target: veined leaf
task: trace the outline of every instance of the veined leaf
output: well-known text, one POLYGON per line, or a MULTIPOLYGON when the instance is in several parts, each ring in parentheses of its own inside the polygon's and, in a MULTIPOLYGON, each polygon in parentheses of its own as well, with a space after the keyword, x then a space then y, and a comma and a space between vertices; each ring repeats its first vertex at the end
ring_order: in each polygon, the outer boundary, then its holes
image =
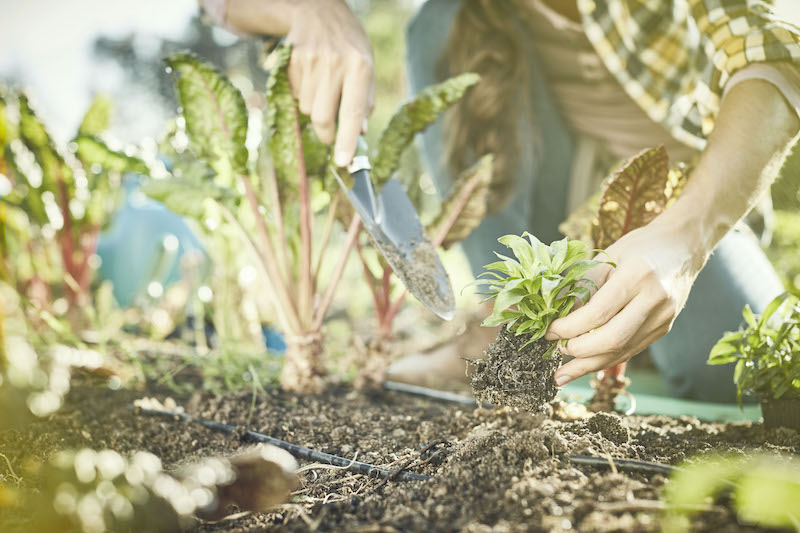
POLYGON ((423 90, 415 99, 403 105, 392 118, 380 137, 376 155, 373 159, 371 177, 378 190, 392 175, 398 167, 401 155, 410 144, 415 134, 424 130, 437 119, 440 114, 462 98, 467 89, 479 81, 480 77, 473 73, 465 73, 423 90))
POLYGON ((456 182, 455 188, 449 198, 442 203, 441 211, 437 217, 426 229, 426 233, 433 239, 438 240, 441 233, 446 232, 439 245, 446 249, 465 239, 481 222, 486 215, 489 189, 492 177, 493 156, 488 154, 463 173, 456 182))
POLYGON ((85 115, 78 130, 78 136, 97 136, 109 128, 113 109, 113 104, 110 98, 106 95, 100 94, 95 97, 85 115))
POLYGON ((247 172, 248 153, 245 143, 248 125, 248 115, 244 100, 241 94, 227 78, 210 65, 189 54, 182 53, 171 56, 165 61, 177 76, 176 87, 186 125, 186 130, 192 148, 197 155, 207 161, 221 177, 224 185, 230 186, 233 180, 233 174, 243 174, 247 172))
POLYGON ((19 122, 19 131, 22 141, 33 154, 42 171, 42 182, 41 187, 42 191, 49 191, 57 193, 57 185, 61 180, 70 190, 73 180, 72 169, 66 164, 63 158, 56 148, 48 132, 31 107, 25 94, 18 97, 20 117, 19 122))
POLYGON ((82 135, 73 140, 77 145, 76 155, 85 166, 99 165, 105 170, 123 173, 126 172, 134 172, 143 174, 147 174, 149 170, 146 164, 140 158, 129 156, 123 152, 115 151, 111 149, 102 141, 96 137, 87 135, 82 135))
POLYGON ((535 266, 536 260, 533 249, 524 238, 516 235, 506 235, 499 238, 498 241, 510 248, 518 260, 524 272, 531 272, 535 266))
POLYGON ((169 179, 151 180, 142 187, 142 191, 150 197, 162 203, 176 214, 197 220, 201 219, 205 214, 205 202, 209 199, 224 203, 232 203, 236 198, 232 190, 217 185, 211 180, 202 180, 174 177, 169 179))
POLYGON ((664 147, 660 146, 656 148, 645 150, 631 159, 606 181, 601 198, 597 220, 593 226, 592 236, 596 247, 606 249, 624 235, 635 229, 645 226, 663 211, 669 199, 666 192, 669 175, 668 157, 664 147))

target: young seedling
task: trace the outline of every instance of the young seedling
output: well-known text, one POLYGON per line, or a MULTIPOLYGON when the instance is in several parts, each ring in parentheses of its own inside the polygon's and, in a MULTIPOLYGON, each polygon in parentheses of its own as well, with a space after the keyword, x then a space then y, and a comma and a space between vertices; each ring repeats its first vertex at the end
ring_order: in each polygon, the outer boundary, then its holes
POLYGON ((487 286, 487 300, 494 300, 493 313, 481 324, 488 327, 503 326, 496 341, 487 350, 488 359, 471 362, 474 366, 472 386, 476 399, 502 405, 516 407, 529 411, 540 411, 547 402, 554 398, 557 391, 553 377, 562 360, 556 341, 548 341, 543 338, 551 322, 569 313, 578 302, 585 303, 590 298, 590 289, 596 289, 593 282, 583 276, 591 269, 606 262, 590 259, 601 250, 590 249, 585 243, 567 238, 545 245, 527 231, 523 236, 509 235, 500 238, 499 242, 511 248, 515 259, 498 254, 500 260, 485 266, 486 271, 482 275, 492 279, 478 281, 487 286))
POLYGON ((800 401, 800 304, 797 298, 787 292, 775 298, 758 317, 747 305, 742 312, 746 324, 737 331, 726 333, 711 350, 708 361, 712 365, 736 363, 734 377, 740 405, 743 393, 751 393, 761 400, 765 421, 768 425, 782 425, 783 420, 792 421, 800 428, 800 416, 797 411, 800 401))
MULTIPOLYGON (((667 153, 663 146, 644 150, 627 161, 607 178, 599 195, 591 199, 560 226, 561 231, 572 238, 578 238, 593 243, 593 248, 606 249, 626 234, 649 223, 661 213, 676 199, 684 187, 688 173, 682 164, 670 170, 667 153)), ((600 373, 594 383, 595 393, 588 407, 593 411, 614 411, 616 396, 623 391, 630 381, 624 375, 626 364, 622 363, 600 373)))

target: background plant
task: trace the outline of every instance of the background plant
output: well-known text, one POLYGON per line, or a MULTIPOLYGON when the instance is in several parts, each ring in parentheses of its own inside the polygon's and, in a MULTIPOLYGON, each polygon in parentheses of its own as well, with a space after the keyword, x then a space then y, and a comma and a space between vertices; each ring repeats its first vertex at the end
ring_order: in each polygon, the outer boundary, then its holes
POLYGON ((737 331, 726 333, 711 350, 708 363, 714 365, 736 363, 734 378, 738 391, 738 399, 741 406, 743 392, 752 393, 763 399, 779 399, 785 396, 800 397, 800 305, 797 298, 787 292, 777 297, 768 305, 760 316, 755 316, 748 304, 743 311, 745 325, 737 331))
MULTIPOLYGON (((492 314, 481 325, 489 327, 504 325, 517 335, 530 335, 526 345, 541 339, 552 321, 569 313, 577 302, 585 303, 590 298, 590 288, 597 289, 592 281, 583 277, 590 269, 606 262, 589 259, 601 250, 590 249, 585 243, 566 238, 546 245, 527 232, 523 236, 509 235, 501 237, 498 241, 510 247, 516 259, 497 254, 501 260, 485 266, 486 271, 480 276, 488 276, 493 279, 479 281, 488 287, 486 301, 494 299, 492 314)), ((557 343, 553 342, 543 357, 549 357, 553 352, 557 343)))
POLYGON ((741 522, 771 528, 782 528, 800 531, 800 509, 797 504, 800 499, 800 461, 795 457, 781 457, 763 454, 745 457, 729 455, 702 457, 683 464, 676 472, 667 486, 665 497, 668 508, 662 527, 665 533, 691 531, 691 523, 687 519, 700 510, 708 507, 711 502, 727 495, 741 522))

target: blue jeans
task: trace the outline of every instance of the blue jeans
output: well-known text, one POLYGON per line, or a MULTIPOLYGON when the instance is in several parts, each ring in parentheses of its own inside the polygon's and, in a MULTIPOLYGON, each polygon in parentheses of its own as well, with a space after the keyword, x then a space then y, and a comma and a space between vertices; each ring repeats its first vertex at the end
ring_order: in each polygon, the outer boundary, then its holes
MULTIPOLYGON (((724 332, 737 329, 741 321, 741 309, 748 303, 757 314, 783 290, 782 283, 756 241, 749 233, 732 231, 720 243, 698 278, 686 305, 676 320, 670 333, 652 345, 649 351, 673 396, 704 401, 735 402, 736 391, 733 381, 733 365, 709 367, 706 362, 709 351, 724 332)), ((545 243, 560 238, 558 224, 566 218, 566 196, 573 158, 574 142, 571 133, 560 114, 530 44, 526 52, 532 81, 527 106, 520 104, 520 110, 531 109, 536 121, 521 112, 519 124, 521 145, 534 147, 519 154, 514 195, 508 205, 499 212, 487 217, 462 244, 474 274, 478 274, 484 265, 495 260, 494 251, 505 252, 496 239, 505 234, 529 231, 545 243), (548 134, 538 136, 537 127, 548 134)), ((427 0, 407 29, 407 65, 412 95, 439 80, 436 68, 447 41, 454 18, 460 6, 460 0, 427 0)), ((447 196, 453 180, 443 162, 443 131, 441 122, 437 122, 420 137, 420 152, 441 196, 447 196)))

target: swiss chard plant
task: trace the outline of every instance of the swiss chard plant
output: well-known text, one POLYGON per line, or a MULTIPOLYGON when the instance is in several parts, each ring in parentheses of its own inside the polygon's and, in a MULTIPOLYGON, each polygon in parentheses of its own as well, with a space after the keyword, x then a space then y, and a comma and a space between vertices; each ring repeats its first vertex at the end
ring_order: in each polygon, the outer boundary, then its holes
MULTIPOLYGON (((606 262, 591 258, 602 250, 590 249, 585 243, 567 238, 546 245, 527 232, 523 236, 507 235, 498 240, 511 249, 515 259, 497 253, 500 260, 485 266, 486 271, 481 275, 490 277, 480 283, 487 285, 487 300, 494 300, 492 313, 481 325, 489 327, 503 325, 517 335, 528 335, 526 345, 539 340, 543 337, 552 321, 568 314, 578 302, 585 303, 590 297, 590 289, 596 289, 595 283, 583 276, 591 269, 606 262)), ((545 359, 552 354, 558 342, 554 341, 544 354, 545 359)))
MULTIPOLYGON (((176 86, 190 149, 209 171, 175 175, 165 180, 153 180, 144 191, 179 213, 202 222, 214 213, 221 215, 221 223, 237 229, 237 235, 256 259, 266 290, 264 298, 273 310, 287 346, 281 382, 286 389, 304 392, 318 391, 324 385, 323 322, 344 271, 351 250, 357 246, 361 232, 360 220, 349 207, 334 175, 347 181, 346 172, 332 164, 329 147, 318 141, 309 118, 300 112, 290 90, 287 70, 292 48, 280 45, 269 58, 270 74, 265 93, 264 131, 260 143, 247 143, 251 116, 259 110, 246 108, 244 96, 226 77, 196 57, 179 53, 166 61, 177 77, 176 86), (332 242, 342 243, 336 249, 332 242)), ((381 137, 373 158, 373 178, 378 188, 396 171, 400 155, 414 136, 463 93, 474 81, 474 75, 465 75, 425 92, 425 97, 404 106, 381 137)))
POLYGON ((104 97, 98 97, 88 110, 75 136, 65 150, 57 146, 25 95, 20 93, 0 99, 0 170, 8 181, 5 193, 0 193, 3 205, 0 215, 3 219, 0 241, 0 275, 44 310, 57 298, 63 296, 71 309, 84 306, 88 301, 90 287, 97 264, 95 251, 99 232, 108 221, 117 201, 121 175, 126 172, 146 173, 148 169, 143 161, 120 150, 111 149, 101 136, 110 123, 111 103, 104 97))
POLYGON ((743 310, 745 325, 736 332, 728 332, 718 341, 709 354, 708 363, 712 365, 735 363, 734 380, 737 386, 740 405, 743 392, 751 393, 762 399, 779 399, 785 397, 800 397, 800 305, 797 298, 785 292, 773 300, 760 316, 755 315, 748 305, 743 310))

